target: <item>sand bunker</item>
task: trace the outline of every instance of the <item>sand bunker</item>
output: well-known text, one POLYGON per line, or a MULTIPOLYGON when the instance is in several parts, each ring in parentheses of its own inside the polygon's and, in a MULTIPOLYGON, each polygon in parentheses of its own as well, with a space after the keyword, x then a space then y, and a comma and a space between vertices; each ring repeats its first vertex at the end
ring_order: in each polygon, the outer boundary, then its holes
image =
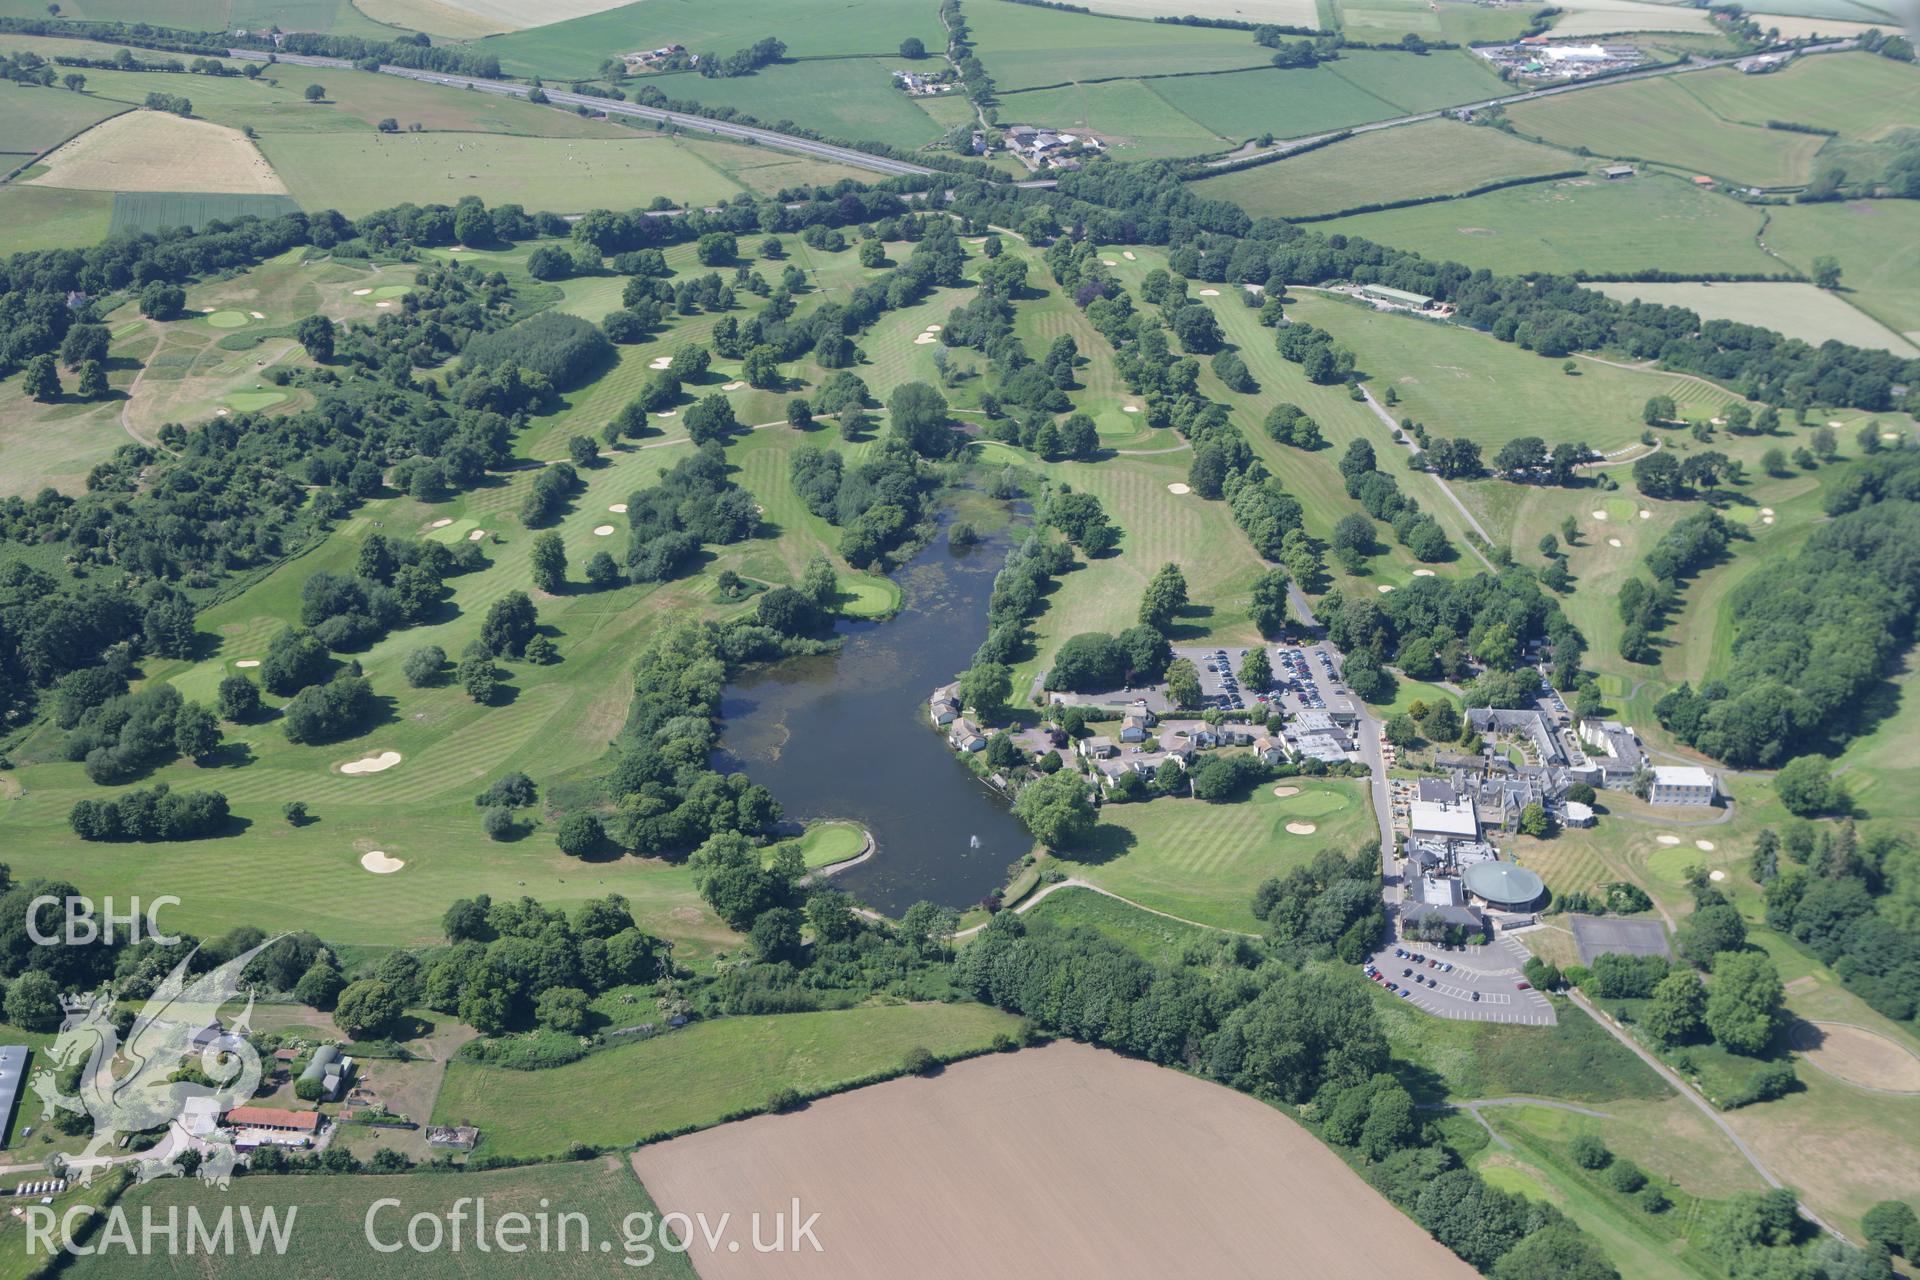
POLYGON ((1421 568, 1413 570, 1412 575, 1416 577, 1432 577, 1436 576, 1434 570, 1421 568))
POLYGON ((1920 1057, 1890 1038, 1864 1028, 1836 1022, 1803 1022, 1796 1024, 1789 1035, 1792 1043, 1814 1067, 1858 1087, 1885 1092, 1907 1094, 1920 1093, 1920 1057))
POLYGON ((250 311, 249 314, 253 319, 264 319, 266 318, 265 314, 259 311, 250 311))
POLYGON ((1273 789, 1272 793, 1275 797, 1284 798, 1299 794, 1300 788, 1292 786, 1280 786, 1273 789))
POLYGON ((1176 482, 1167 484, 1167 488, 1170 493, 1177 495, 1185 495, 1191 492, 1190 486, 1184 483, 1176 482))
POLYGON ((1609 518, 1607 513, 1603 510, 1595 510, 1590 513, 1592 519, 1605 522, 1609 518))
POLYGON ((477 542, 484 539, 487 535, 487 531, 480 529, 474 529, 468 536, 469 542, 477 542))
POLYGON ((341 765, 339 771, 344 774, 353 775, 361 775, 382 772, 400 763, 402 759, 401 753, 389 750, 341 765))
POLYGON ((1840 428, 1845 424, 1840 420, 1829 420, 1826 425, 1831 428, 1840 428))
POLYGON ((375 303, 377 308, 389 308, 394 304, 389 300, 383 300, 375 303))
POLYGON ((943 331, 943 325, 936 323, 925 326, 925 332, 939 333, 943 331))
POLYGON ((1122 407, 1122 411, 1129 414, 1135 414, 1139 412, 1139 406, 1130 404, 1122 407))
POLYGON ((741 389, 747 385, 744 381, 735 380, 722 385, 722 390, 731 392, 741 389))
POLYGON ((1379 584, 1375 589, 1381 594, 1391 593, 1395 589, 1393 585, 1389 584, 1379 584))
POLYGON ((678 410, 668 410, 658 412, 654 415, 659 419, 668 419, 676 416, 678 410))
POLYGON ((1709 873, 1709 880, 1716 882, 1724 881, 1726 877, 1725 871, 1720 869, 1715 869, 1709 873))
POLYGON ((938 343, 939 339, 937 335, 931 333, 923 332, 916 335, 914 339, 915 345, 929 345, 938 343))
POLYGON ((1900 437, 1899 432, 1892 432, 1891 431, 1881 433, 1881 439, 1884 441, 1897 441, 1900 437))
POLYGON ((1215 297, 1220 296, 1220 290, 1209 288, 1198 290, 1198 296, 1211 297, 1215 297))
POLYGON ((1311 822, 1289 822, 1284 829, 1290 834, 1304 836, 1314 834, 1317 830, 1317 825, 1311 822))
POLYGON ((225 417, 230 415, 230 409, 223 407, 215 410, 215 416, 225 417))
POLYGON ((436 529, 445 527, 453 523, 451 516, 436 520, 429 525, 429 528, 436 529))
POLYGON ((1607 546, 1618 548, 1623 545, 1621 540, 1617 538, 1607 538, 1607 546))
POLYGON ((366 870, 375 874, 390 874, 398 871, 406 865, 404 861, 393 857, 382 851, 374 850, 366 853, 360 858, 360 865, 366 870))
POLYGON ((1763 516, 1770 516, 1776 514, 1773 508, 1764 506, 1760 508, 1760 514, 1763 516))
POLYGON ((613 513, 622 514, 628 512, 628 505, 625 503, 616 503, 609 505, 608 510, 613 513))
POLYGON ((357 289, 352 291, 353 296, 365 296, 372 293, 371 287, 357 289))
POLYGON ((1770 515, 1761 517, 1761 523, 1768 525, 1772 525, 1775 521, 1775 517, 1770 515))
POLYGON ((671 365, 673 359, 669 356, 661 356, 649 362, 649 368, 655 370, 667 370, 671 365))
POLYGON ((252 659, 237 660, 234 665, 238 668, 247 669, 258 668, 261 664, 260 660, 252 659))
POLYGON ((1711 840, 1698 839, 1694 842, 1696 848, 1704 852, 1713 852, 1716 846, 1711 840))
POLYGON ((1681 842, 1679 837, 1670 835, 1661 835, 1656 838, 1659 843, 1664 846, 1677 846, 1681 842))
POLYGON ((1123 257, 1130 261, 1135 260, 1136 256, 1132 251, 1123 251, 1123 257))
POLYGON ((1103 258, 1101 261, 1103 265, 1110 266, 1117 266, 1118 264, 1117 260, 1109 258, 1103 258))
POLYGON ((1650 519, 1652 515, 1651 511, 1647 509, 1642 509, 1638 511, 1638 518, 1643 520, 1650 519))
POLYGON ((601 525, 594 528, 593 532, 595 536, 603 537, 612 535, 615 531, 614 525, 601 525))

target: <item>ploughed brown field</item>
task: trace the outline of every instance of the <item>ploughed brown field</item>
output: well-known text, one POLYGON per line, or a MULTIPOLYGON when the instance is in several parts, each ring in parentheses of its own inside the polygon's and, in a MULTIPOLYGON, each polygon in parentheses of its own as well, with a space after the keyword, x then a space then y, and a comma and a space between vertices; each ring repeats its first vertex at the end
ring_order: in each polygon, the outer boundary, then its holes
POLYGON ((664 1214, 730 1214, 737 1253, 694 1241, 689 1258, 705 1280, 739 1277, 972 1279, 989 1275, 1118 1278, 1393 1275, 1397 1280, 1475 1276, 1290 1118, 1246 1096, 1180 1073, 1081 1045, 1060 1044, 958 1063, 934 1078, 905 1078, 820 1100, 798 1113, 752 1118, 642 1149, 632 1162, 664 1214), (747 1222, 758 1212, 763 1242, 772 1243, 774 1215, 789 1215, 797 1195, 801 1221, 815 1213, 820 1252, 755 1253, 747 1222))

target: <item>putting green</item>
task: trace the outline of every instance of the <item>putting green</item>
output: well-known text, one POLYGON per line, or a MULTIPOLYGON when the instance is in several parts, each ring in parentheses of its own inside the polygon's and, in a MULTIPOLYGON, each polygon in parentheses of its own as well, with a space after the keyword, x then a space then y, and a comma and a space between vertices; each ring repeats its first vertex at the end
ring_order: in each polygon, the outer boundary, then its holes
POLYGON ((468 541, 470 532, 480 527, 475 519, 457 519, 450 524, 437 529, 431 529, 424 535, 429 539, 439 542, 451 544, 468 541))
POLYGON ((866 832, 858 824, 842 821, 826 821, 809 826, 800 841, 805 866, 810 870, 847 860, 859 854, 865 846, 866 832))
POLYGON ((242 327, 249 323, 249 318, 245 312, 237 310, 220 310, 204 316, 206 323, 213 327, 221 329, 233 329, 242 327))
POLYGON ((1608 498, 1603 504, 1603 508, 1607 513, 1610 520, 1623 522, 1636 519, 1639 506, 1634 500, 1623 498, 1608 498))
POLYGON ((1290 820, 1302 817, 1321 817, 1343 811, 1351 806, 1351 799, 1342 793, 1313 789, 1305 789, 1300 794, 1289 797, 1272 798, 1271 803, 1284 810, 1284 816, 1290 820))
POLYGON ((262 391, 236 392, 224 398, 225 405, 236 412, 257 412, 287 399, 287 393, 280 391, 262 391))
POLYGON ((389 299, 401 296, 411 292, 413 286, 407 285, 388 285, 375 288, 367 297, 374 300, 389 299))
POLYGON ((899 587, 888 579, 867 575, 841 574, 839 580, 841 613, 856 618, 882 617, 893 613, 901 606, 902 596, 899 587))

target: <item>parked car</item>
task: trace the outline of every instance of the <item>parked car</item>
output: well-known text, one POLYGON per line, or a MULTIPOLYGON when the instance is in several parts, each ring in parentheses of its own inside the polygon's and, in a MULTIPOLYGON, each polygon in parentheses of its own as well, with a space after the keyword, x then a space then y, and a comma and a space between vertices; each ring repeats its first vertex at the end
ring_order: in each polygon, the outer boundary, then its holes
POLYGON ((1531 988, 1530 983, 1523 981, 1515 983, 1517 990, 1530 990, 1531 988))

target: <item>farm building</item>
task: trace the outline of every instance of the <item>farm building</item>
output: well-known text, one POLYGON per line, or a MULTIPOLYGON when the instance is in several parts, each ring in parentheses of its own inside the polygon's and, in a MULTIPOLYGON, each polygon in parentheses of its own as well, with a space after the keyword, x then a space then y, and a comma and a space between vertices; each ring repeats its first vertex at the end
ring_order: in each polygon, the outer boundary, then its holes
POLYGON ((1418 310, 1427 310, 1433 307, 1434 299, 1428 296, 1375 284, 1364 284, 1355 289, 1356 296, 1380 304, 1418 310))
POLYGON ((30 1052, 27 1046, 11 1045, 0 1047, 0 1135, 4 1135, 7 1131, 23 1085, 30 1052))
POLYGON ((325 1100, 335 1100, 340 1097, 352 1073, 353 1059, 343 1056, 336 1045, 325 1045, 317 1049, 306 1068, 301 1072, 300 1081, 317 1081, 321 1088, 321 1097, 325 1100))
POLYGON ((1627 164, 1617 164, 1604 167, 1601 171, 1602 175, 1608 180, 1626 179, 1634 177, 1636 173, 1634 166, 1627 164))
POLYGON ((1660 805, 1714 805, 1718 795, 1716 782, 1713 775, 1705 769, 1693 766, 1655 766, 1652 771, 1653 781, 1648 797, 1649 803, 1660 805))

